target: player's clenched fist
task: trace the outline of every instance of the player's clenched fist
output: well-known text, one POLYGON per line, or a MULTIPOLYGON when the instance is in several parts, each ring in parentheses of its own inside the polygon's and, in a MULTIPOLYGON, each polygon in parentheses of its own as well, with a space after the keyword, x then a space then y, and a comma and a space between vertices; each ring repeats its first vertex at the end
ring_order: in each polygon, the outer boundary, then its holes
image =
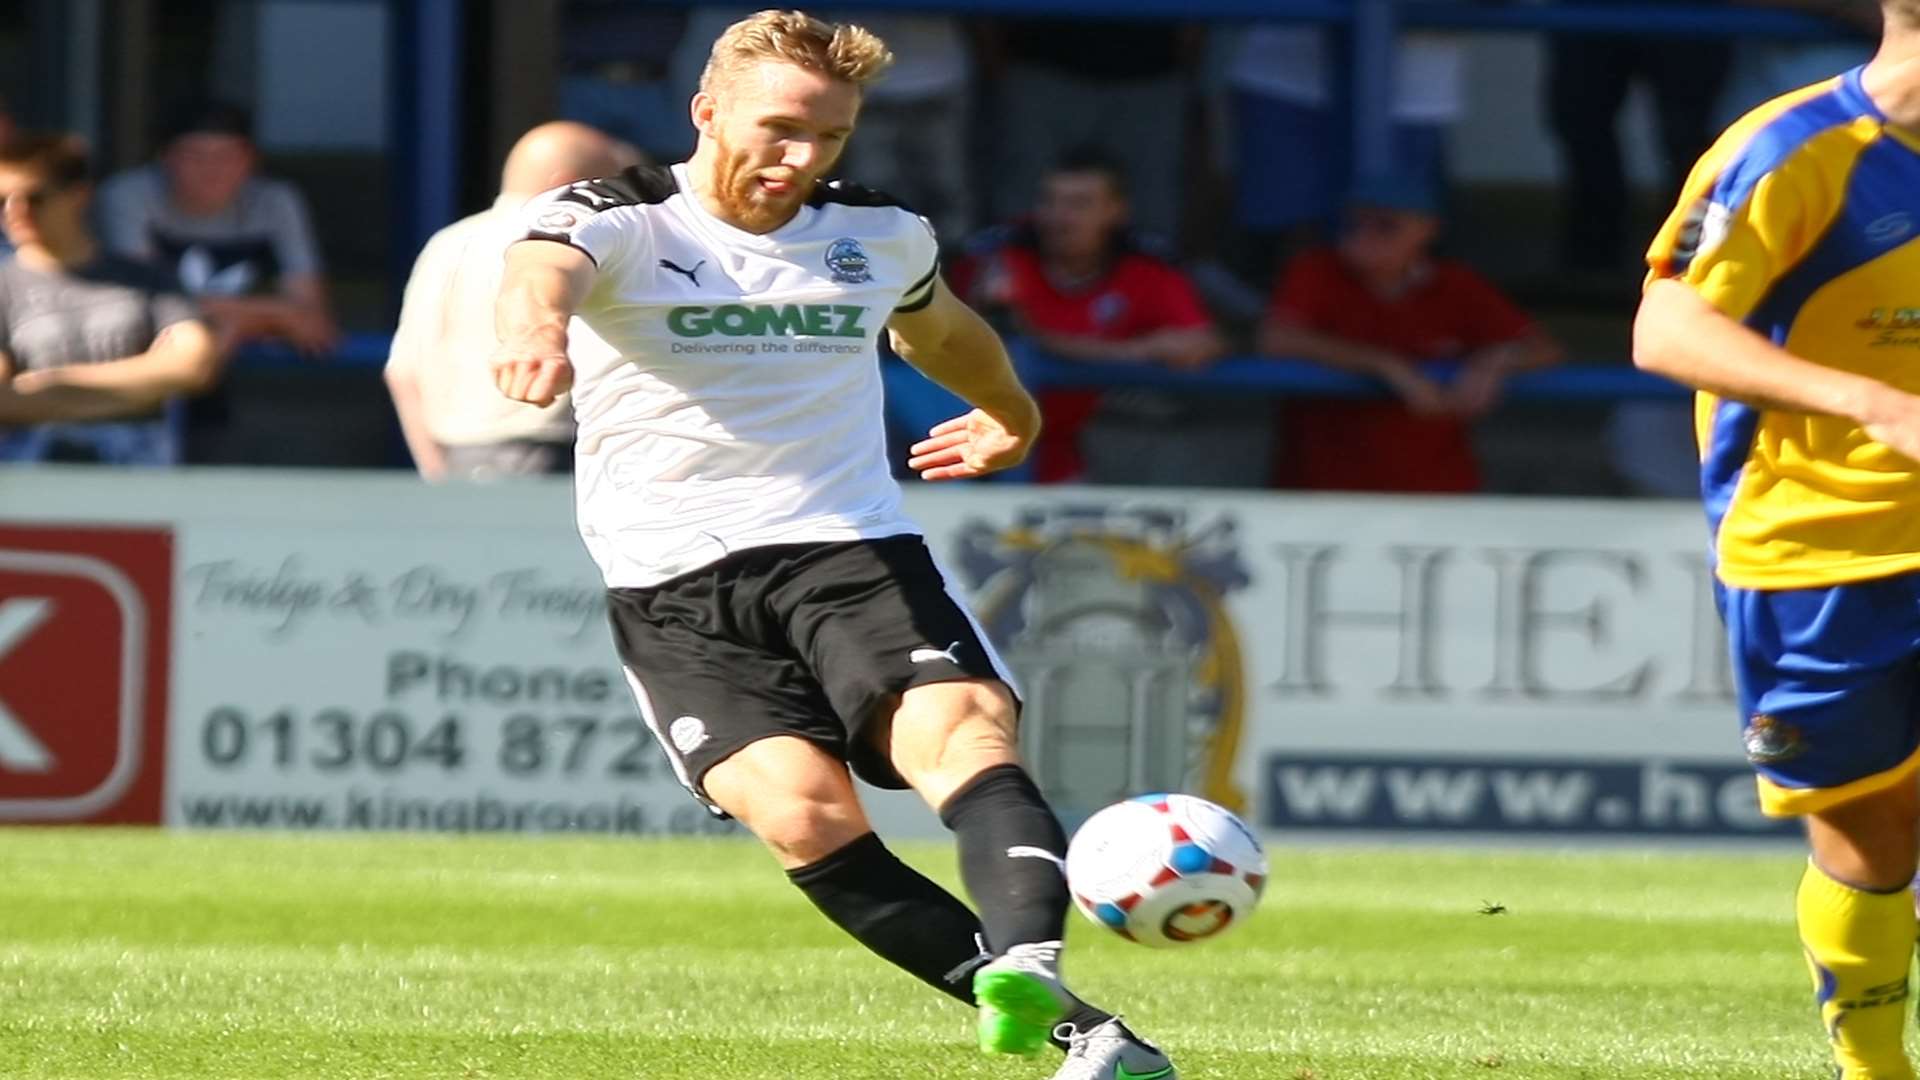
POLYGON ((549 405, 570 389, 573 379, 573 367, 565 351, 543 346, 504 342, 492 357, 491 366, 496 386, 507 398, 543 407, 549 405))

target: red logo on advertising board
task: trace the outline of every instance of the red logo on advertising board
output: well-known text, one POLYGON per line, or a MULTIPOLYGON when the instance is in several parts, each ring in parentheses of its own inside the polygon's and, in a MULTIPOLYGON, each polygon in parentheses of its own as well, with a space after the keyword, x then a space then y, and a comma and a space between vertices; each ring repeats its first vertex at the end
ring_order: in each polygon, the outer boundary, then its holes
POLYGON ((159 530, 0 527, 0 821, 159 823, 164 763, 172 553, 171 534, 159 530))

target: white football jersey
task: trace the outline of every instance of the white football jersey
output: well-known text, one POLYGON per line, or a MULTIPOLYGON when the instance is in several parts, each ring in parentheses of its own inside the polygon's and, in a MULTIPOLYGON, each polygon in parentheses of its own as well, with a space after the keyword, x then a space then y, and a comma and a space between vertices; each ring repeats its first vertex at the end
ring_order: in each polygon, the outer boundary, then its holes
POLYGON ((632 168, 616 176, 572 184, 535 199, 526 209, 527 239, 569 243, 593 259, 600 272, 578 316, 619 354, 614 360, 577 369, 573 397, 577 421, 576 492, 579 531, 610 587, 648 587, 751 546, 873 538, 919 531, 902 513, 900 491, 887 465, 877 341, 889 316, 930 303, 938 273, 936 241, 927 222, 881 194, 838 183, 822 185, 792 221, 767 235, 751 234, 717 219, 698 202, 682 165, 632 168))

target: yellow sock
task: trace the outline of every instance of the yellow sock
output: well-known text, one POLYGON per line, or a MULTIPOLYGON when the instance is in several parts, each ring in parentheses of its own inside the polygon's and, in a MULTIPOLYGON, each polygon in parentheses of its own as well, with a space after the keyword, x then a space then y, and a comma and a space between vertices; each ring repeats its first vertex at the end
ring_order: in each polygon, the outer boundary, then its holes
POLYGON ((1916 940, 1916 916, 1913 894, 1907 890, 1884 894, 1861 891, 1836 881, 1810 862, 1797 894, 1798 925, 1812 975, 1824 1025, 1841 1072, 1838 1080, 1915 1080, 1915 1074, 1903 1047, 1903 1030, 1909 989, 1908 976, 1916 940))

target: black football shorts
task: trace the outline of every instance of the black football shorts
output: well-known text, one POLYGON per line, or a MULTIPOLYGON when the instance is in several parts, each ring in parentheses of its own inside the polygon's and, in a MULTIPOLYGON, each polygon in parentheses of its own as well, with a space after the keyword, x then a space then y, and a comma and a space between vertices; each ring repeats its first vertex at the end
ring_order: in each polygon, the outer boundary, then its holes
POLYGON ((895 789, 907 787, 867 729, 898 694, 917 685, 971 678, 997 679, 1013 689, 1011 676, 917 534, 870 540, 750 548, 653 587, 610 589, 609 608, 614 640, 642 714, 687 789, 717 813, 701 786, 706 771, 753 741, 783 735, 803 738, 828 750, 870 784, 895 789))

